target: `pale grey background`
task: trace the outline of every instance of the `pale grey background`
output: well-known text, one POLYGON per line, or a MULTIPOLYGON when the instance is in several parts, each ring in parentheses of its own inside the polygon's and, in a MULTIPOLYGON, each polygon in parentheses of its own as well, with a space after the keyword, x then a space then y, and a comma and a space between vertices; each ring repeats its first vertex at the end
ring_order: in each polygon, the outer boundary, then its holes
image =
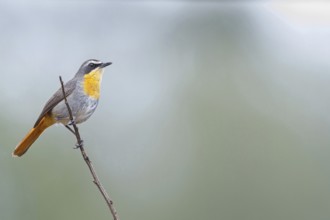
POLYGON ((84 59, 95 58, 113 62, 104 75, 100 105, 91 119, 80 127, 87 149, 105 187, 111 195, 122 219, 166 219, 291 220, 330 219, 330 116, 330 55, 330 5, 324 2, 312 3, 297 1, 293 4, 268 1, 247 2, 160 1, 14 1, 0 2, 0 54, 1 76, 0 85, 1 125, 0 172, 0 219, 111 219, 106 206, 94 185, 79 152, 72 149, 76 140, 60 125, 47 130, 24 157, 15 160, 11 156, 11 151, 35 122, 46 100, 59 86, 58 75, 70 80, 84 59))

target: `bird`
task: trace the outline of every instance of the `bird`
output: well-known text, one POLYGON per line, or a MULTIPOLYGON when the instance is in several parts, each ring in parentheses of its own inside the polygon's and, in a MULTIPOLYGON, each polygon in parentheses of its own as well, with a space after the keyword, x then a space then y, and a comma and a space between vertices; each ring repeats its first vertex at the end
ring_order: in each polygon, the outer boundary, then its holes
MULTIPOLYGON (((96 59, 89 59, 83 63, 73 78, 63 85, 67 101, 71 109, 74 123, 78 124, 86 121, 94 112, 98 104, 100 96, 100 89, 104 68, 112 64, 112 62, 102 62, 96 59)), ((71 122, 69 112, 64 99, 62 88, 59 88, 49 99, 46 103, 33 127, 15 148, 12 154, 13 157, 20 157, 26 153, 27 151, 43 132, 49 127, 58 123, 68 126, 71 122)))

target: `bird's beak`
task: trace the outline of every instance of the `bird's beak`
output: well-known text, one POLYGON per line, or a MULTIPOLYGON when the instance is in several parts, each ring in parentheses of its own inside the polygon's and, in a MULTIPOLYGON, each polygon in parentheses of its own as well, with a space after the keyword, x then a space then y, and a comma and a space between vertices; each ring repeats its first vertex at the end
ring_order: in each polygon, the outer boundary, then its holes
POLYGON ((112 62, 104 62, 106 63, 102 63, 100 66, 100 68, 103 68, 112 64, 112 62))

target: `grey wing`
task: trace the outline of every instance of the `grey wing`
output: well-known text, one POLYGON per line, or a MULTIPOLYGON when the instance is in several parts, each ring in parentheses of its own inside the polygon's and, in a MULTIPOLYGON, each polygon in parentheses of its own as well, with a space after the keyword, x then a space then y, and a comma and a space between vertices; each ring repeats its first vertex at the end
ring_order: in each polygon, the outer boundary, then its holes
MULTIPOLYGON (((49 112, 60 102, 64 99, 63 96, 62 88, 59 88, 54 94, 47 102, 44 107, 36 122, 35 123, 34 127, 36 127, 43 117, 49 112)), ((66 97, 70 95, 72 93, 76 86, 76 81, 74 81, 73 79, 69 81, 64 85, 65 91, 65 93, 66 97)))

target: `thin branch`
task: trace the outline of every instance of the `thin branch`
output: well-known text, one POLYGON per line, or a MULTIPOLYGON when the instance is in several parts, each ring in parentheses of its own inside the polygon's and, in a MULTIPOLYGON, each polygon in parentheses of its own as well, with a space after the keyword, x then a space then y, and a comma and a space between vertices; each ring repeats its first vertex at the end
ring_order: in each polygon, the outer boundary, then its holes
POLYGON ((73 131, 67 124, 66 126, 75 136, 77 140, 77 148, 79 148, 81 152, 82 156, 88 167, 93 178, 93 182, 97 187, 105 200, 112 214, 114 220, 119 220, 119 216, 113 204, 113 202, 102 185, 91 162, 84 148, 83 141, 81 138, 78 128, 73 118, 72 111, 67 100, 65 93, 64 85, 61 76, 59 76, 60 81, 63 95, 64 96, 64 100, 68 110, 70 118, 70 125, 74 126, 73 127, 73 131))
POLYGON ((74 135, 75 135, 75 131, 68 125, 65 125, 66 128, 74 135))

